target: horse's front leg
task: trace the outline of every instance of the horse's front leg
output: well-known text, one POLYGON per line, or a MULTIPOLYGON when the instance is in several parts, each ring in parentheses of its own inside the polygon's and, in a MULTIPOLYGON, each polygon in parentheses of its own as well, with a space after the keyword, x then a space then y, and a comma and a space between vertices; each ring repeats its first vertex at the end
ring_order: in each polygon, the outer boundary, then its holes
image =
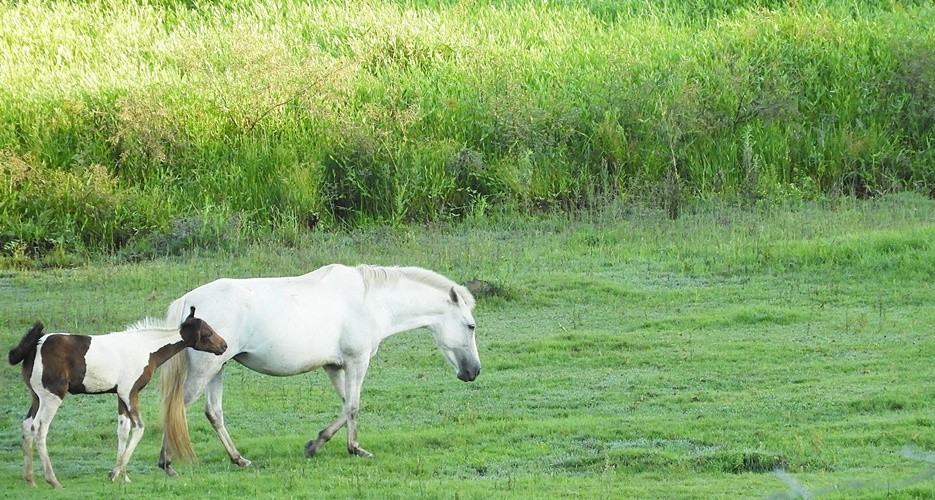
POLYGON ((360 448, 357 439, 357 419, 359 411, 360 398, 363 381, 369 365, 369 358, 366 358, 357 364, 350 364, 346 370, 345 381, 346 396, 344 412, 347 419, 347 446, 348 452, 354 455, 367 458, 372 458, 373 454, 366 450, 360 448))
POLYGON ((115 466, 109 473, 109 478, 112 482, 119 476, 123 476, 125 472, 122 466, 128 445, 131 427, 131 419, 128 414, 127 409, 123 401, 118 399, 117 438, 118 436, 117 457, 115 466))
POLYGON ((251 461, 243 457, 236 448, 230 436, 225 427, 222 406, 223 384, 223 366, 209 382, 206 391, 206 401, 205 414, 218 436, 226 450, 232 463, 241 467, 246 467, 251 465, 251 461))
POLYGON ((305 457, 313 457, 323 445, 330 440, 337 431, 347 423, 347 416, 344 410, 346 402, 345 392, 345 373, 344 368, 336 365, 329 365, 324 368, 329 376, 335 391, 341 400, 342 407, 342 411, 338 418, 326 428, 319 432, 318 438, 308 441, 305 447, 305 457))
POLYGON ((110 472, 109 477, 112 482, 119 476, 125 484, 130 482, 126 469, 130 459, 136 447, 142 438, 144 431, 144 424, 139 413, 137 394, 131 394, 129 407, 125 406, 122 399, 120 400, 118 420, 118 434, 119 438, 117 462, 114 469, 110 472))

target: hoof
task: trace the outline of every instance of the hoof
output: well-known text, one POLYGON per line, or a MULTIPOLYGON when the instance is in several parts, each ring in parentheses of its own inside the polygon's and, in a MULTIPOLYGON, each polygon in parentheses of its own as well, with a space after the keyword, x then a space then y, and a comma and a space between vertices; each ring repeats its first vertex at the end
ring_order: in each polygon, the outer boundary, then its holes
POLYGON ((348 450, 350 454, 360 457, 367 458, 372 458, 375 456, 368 451, 358 447, 359 448, 350 449, 348 450))
POLYGON ((245 457, 239 456, 241 457, 233 458, 232 457, 231 462, 236 465, 240 467, 248 467, 252 465, 252 463, 250 460, 243 458, 245 457))
POLYGON ((114 482, 119 476, 124 483, 130 483, 130 480, 128 476, 125 471, 121 471, 117 469, 112 469, 108 476, 111 482, 114 482))
POLYGON ((26 482, 28 486, 35 488, 36 486, 36 485, 35 481, 31 478, 26 478, 25 481, 26 482))
POLYGON ((57 480, 47 480, 47 481, 53 488, 58 489, 62 489, 63 487, 61 483, 57 480))
POLYGON ((157 464, 159 468, 163 469, 168 477, 173 477, 177 475, 177 474, 171 466, 171 462, 164 461, 161 458, 158 464, 157 464))
POLYGON ((304 451, 306 458, 310 458, 314 456, 317 452, 320 446, 317 440, 310 440, 306 445, 304 451))

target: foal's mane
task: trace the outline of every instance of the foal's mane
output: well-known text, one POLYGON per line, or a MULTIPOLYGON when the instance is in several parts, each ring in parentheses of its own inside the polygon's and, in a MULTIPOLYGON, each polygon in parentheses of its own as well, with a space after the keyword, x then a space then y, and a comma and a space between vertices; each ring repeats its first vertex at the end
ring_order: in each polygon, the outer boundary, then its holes
POLYGON ((451 288, 455 288, 468 307, 472 310, 475 304, 475 299, 470 291, 465 287, 434 271, 418 267, 386 267, 366 265, 359 265, 355 268, 360 272, 364 280, 365 286, 380 285, 397 282, 402 279, 409 279, 435 288, 447 294, 451 288))
POLYGON ((165 319, 156 319, 151 317, 147 317, 140 320, 135 323, 128 325, 124 332, 157 331, 177 331, 180 327, 169 325, 165 319))

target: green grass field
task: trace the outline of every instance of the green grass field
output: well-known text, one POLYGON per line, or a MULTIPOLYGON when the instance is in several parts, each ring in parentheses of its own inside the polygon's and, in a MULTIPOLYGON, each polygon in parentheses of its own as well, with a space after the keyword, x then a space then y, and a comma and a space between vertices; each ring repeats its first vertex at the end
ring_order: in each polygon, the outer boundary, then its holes
POLYGON ((51 329, 90 333, 117 330, 145 315, 162 316, 169 301, 193 287, 218 277, 299 274, 331 262, 422 265, 461 281, 481 279, 493 285, 476 309, 483 373, 472 385, 458 381, 424 330, 402 334, 385 341, 363 388, 360 444, 377 455, 372 461, 348 456, 341 431, 313 460, 302 456, 303 444, 335 417, 340 407, 323 372, 288 378, 269 378, 230 364, 226 372, 225 417, 236 444, 255 465, 245 470, 232 467, 202 413, 202 400, 191 408, 189 418, 200 463, 179 466, 180 477, 168 478, 155 466, 160 438, 156 380, 143 394, 147 432, 130 465, 131 485, 111 484, 105 478, 115 459, 115 403, 112 395, 68 397, 51 428, 49 450, 65 490, 53 493, 45 483, 32 490, 22 482, 19 424, 28 404, 17 366, 0 369, 0 498, 322 497, 429 498, 598 497, 680 498, 791 497, 797 492, 831 498, 929 498, 935 495, 935 391, 932 386, 935 273, 935 202, 919 196, 901 195, 863 202, 846 199, 754 210, 693 204, 674 222, 661 210, 614 204, 600 211, 535 218, 476 219, 457 224, 311 233, 286 246, 260 245, 219 253, 196 251, 180 257, 129 264, 101 260, 74 269, 6 272, 0 279, 0 343, 8 350, 38 318, 51 329))

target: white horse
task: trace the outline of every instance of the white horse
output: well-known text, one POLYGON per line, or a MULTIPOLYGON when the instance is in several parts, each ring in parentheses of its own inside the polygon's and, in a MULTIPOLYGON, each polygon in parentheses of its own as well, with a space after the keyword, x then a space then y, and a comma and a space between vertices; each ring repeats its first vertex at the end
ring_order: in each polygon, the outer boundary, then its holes
POLYGON ((192 290, 169 305, 168 319, 178 318, 189 304, 199 304, 199 312, 226 340, 229 348, 224 355, 215 357, 189 349, 168 362, 162 371, 164 441, 158 465, 170 476, 176 475, 170 464, 172 457, 190 460, 195 458, 187 428, 185 408, 206 392, 206 414, 234 465, 249 466, 251 462, 238 452, 225 427, 222 408, 223 366, 230 358, 255 371, 273 376, 291 376, 324 367, 344 407, 339 417, 305 445, 305 456, 313 456, 342 426, 347 425, 347 451, 366 458, 374 455, 358 446, 356 420, 358 415, 361 387, 371 360, 385 337, 424 326, 430 329, 440 350, 462 381, 473 381, 479 374, 480 362, 475 341, 474 299, 468 289, 434 272, 416 267, 345 266, 336 264, 296 277, 240 279, 220 279, 192 290))
POLYGON ((43 334, 43 324, 39 321, 8 354, 11 365, 23 363, 22 374, 32 397, 31 406, 22 424, 24 464, 23 476, 28 485, 34 486, 32 452, 34 445, 38 448, 46 481, 55 488, 62 487, 55 474, 48 454, 46 442, 50 424, 66 394, 87 394, 116 393, 118 397, 118 455, 115 468, 108 474, 111 480, 121 477, 124 482, 129 482, 126 467, 143 434, 144 426, 140 413, 138 394, 148 383, 155 369, 167 360, 188 347, 215 355, 221 355, 226 349, 225 341, 205 322, 194 316, 196 310, 192 305, 190 314, 180 326, 167 326, 148 320, 141 321, 124 332, 91 336, 59 333, 43 334))

